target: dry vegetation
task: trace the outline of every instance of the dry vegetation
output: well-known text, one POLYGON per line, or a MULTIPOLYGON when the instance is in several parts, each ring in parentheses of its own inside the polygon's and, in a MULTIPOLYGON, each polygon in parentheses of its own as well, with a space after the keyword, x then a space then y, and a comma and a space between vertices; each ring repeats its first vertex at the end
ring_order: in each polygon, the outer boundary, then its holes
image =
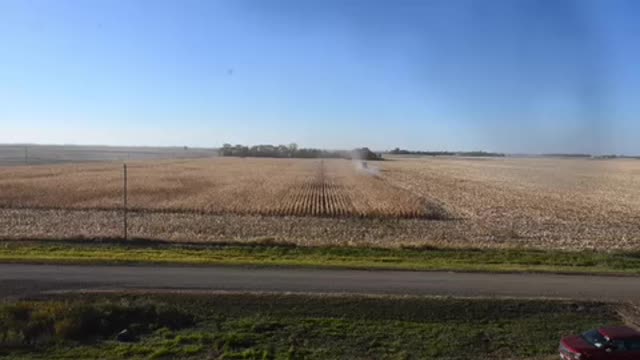
POLYGON ((473 233, 484 234, 491 242, 502 241, 526 246, 533 244, 540 247, 619 249, 640 249, 640 162, 633 160, 552 159, 546 158, 508 158, 504 159, 450 159, 406 160, 389 163, 387 175, 389 182, 403 187, 421 196, 433 198, 445 204, 474 227, 473 233))
MULTIPOLYGON (((391 186, 381 177, 366 171, 358 171, 349 160, 249 159, 217 158, 217 159, 156 162, 136 162, 129 164, 129 207, 135 211, 160 211, 193 212, 207 214, 326 216, 334 217, 343 216, 403 218, 420 218, 429 216, 425 199, 408 191, 391 186)), ((0 208, 75 209, 99 210, 120 209, 122 202, 122 166, 112 164, 108 165, 6 168, 0 171, 0 208)))
MULTIPOLYGON (((264 238, 310 245, 337 244, 389 246, 408 245, 430 245, 496 247, 521 246, 543 248, 581 249, 640 249, 640 162, 631 160, 403 158, 369 164, 374 169, 358 169, 350 160, 330 160, 213 158, 195 160, 131 162, 129 166, 129 204, 131 209, 130 234, 137 237, 183 241, 244 241, 264 238)), ((0 238, 75 238, 116 237, 121 234, 119 209, 122 201, 122 167, 117 164, 0 167, 0 238)))

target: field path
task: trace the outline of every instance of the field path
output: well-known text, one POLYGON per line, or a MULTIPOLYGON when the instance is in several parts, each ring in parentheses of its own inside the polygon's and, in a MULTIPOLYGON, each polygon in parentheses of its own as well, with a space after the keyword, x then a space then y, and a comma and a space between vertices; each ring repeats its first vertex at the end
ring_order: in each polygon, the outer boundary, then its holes
POLYGON ((613 301, 640 300, 640 278, 630 277, 536 274, 495 274, 473 273, 344 270, 276 268, 144 266, 69 266, 14 264, 0 264, 0 297, 34 295, 44 291, 87 290, 156 289, 170 290, 291 292, 419 295, 505 297, 587 299, 613 301))

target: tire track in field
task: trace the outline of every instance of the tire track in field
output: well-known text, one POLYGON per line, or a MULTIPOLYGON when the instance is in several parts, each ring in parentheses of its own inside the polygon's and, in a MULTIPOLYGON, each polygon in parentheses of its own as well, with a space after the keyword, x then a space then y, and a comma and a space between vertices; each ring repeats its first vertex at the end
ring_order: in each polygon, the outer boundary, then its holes
POLYGON ((424 209, 420 212, 411 210, 403 214, 405 218, 425 218, 431 220, 461 220, 463 217, 459 215, 465 212, 456 211, 459 209, 454 209, 446 203, 438 199, 426 196, 414 190, 412 186, 403 184, 382 176, 376 176, 388 186, 417 198, 422 202, 424 209))

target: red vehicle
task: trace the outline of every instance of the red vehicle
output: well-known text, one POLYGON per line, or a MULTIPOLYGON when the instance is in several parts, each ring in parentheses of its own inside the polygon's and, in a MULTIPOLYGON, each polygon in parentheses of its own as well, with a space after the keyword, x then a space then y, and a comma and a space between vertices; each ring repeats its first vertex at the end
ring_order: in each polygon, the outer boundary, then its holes
POLYGON ((640 332, 629 327, 623 326, 617 327, 606 327, 586 332, 578 336, 572 336, 566 337, 561 340, 559 350, 561 359, 566 360, 583 360, 587 359, 596 360, 640 360, 640 332))

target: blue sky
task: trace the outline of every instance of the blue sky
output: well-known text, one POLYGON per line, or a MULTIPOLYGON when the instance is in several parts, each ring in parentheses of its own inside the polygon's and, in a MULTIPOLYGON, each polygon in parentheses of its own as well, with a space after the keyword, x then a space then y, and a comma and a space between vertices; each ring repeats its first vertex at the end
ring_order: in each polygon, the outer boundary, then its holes
POLYGON ((377 149, 401 148, 444 150, 488 150, 510 152, 575 152, 640 154, 640 45, 640 1, 545 0, 419 0, 307 0, 147 1, 125 0, 56 1, 0 0, 0 142, 21 143, 218 146, 225 142, 250 144, 296 142, 303 146, 330 148, 371 147, 377 149))

